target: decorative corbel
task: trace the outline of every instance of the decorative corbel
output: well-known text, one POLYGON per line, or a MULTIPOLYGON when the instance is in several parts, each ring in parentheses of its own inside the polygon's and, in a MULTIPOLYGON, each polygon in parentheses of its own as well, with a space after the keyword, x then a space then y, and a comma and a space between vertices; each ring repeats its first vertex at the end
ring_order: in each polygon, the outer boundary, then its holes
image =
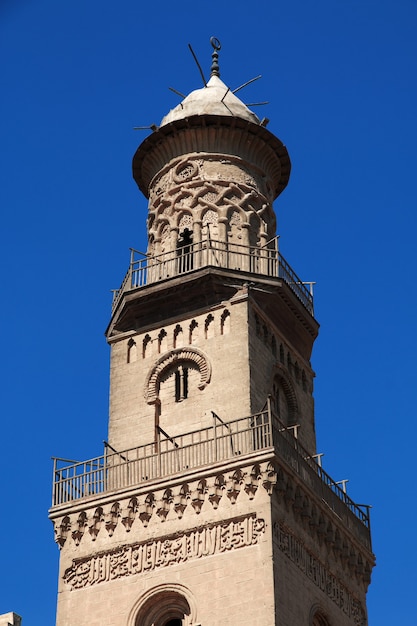
POLYGON ((112 536, 117 525, 120 514, 120 507, 119 503, 114 503, 109 512, 105 517, 105 526, 108 532, 109 536, 112 536))
POLYGON ((225 484, 224 475, 218 475, 215 480, 213 486, 209 489, 209 493, 208 498, 214 509, 217 509, 222 496, 226 486, 225 484))
POLYGON ((174 509, 177 514, 179 519, 181 519, 186 508, 188 503, 187 500, 190 498, 191 494, 188 484, 185 483, 181 488, 178 494, 174 498, 174 509))
POLYGON ((141 521, 146 528, 153 512, 153 508, 155 507, 155 497, 153 493, 150 493, 146 498, 144 503, 140 504, 138 508, 138 516, 141 521))
POLYGON ((259 485, 259 481, 261 478, 261 471, 258 465, 254 466, 249 474, 246 474, 245 483, 244 489, 248 496, 251 501, 254 497, 259 485))
POLYGON ((262 484, 265 489, 269 495, 272 495, 274 487, 277 482, 277 474, 276 470, 272 464, 268 464, 267 468, 263 471, 262 476, 262 484))
POLYGON ((232 504, 235 504, 241 490, 241 486, 243 482, 243 475, 241 470, 237 470, 229 479, 227 482, 227 495, 230 500, 232 504))
POLYGON ((92 522, 89 527, 89 532, 91 536, 92 541, 95 541, 96 539, 102 524, 104 520, 104 515, 102 507, 98 507, 95 511, 92 520, 92 522))
POLYGON ((84 534, 86 526, 87 526, 87 515, 85 511, 81 512, 77 520, 77 527, 72 533, 72 537, 76 545, 77 546, 78 546, 84 534))
POLYGON ((131 528, 134 521, 137 510, 137 498, 133 497, 129 502, 128 505, 122 514, 121 519, 122 523, 125 527, 127 532, 129 532, 131 528))
POLYGON ((191 504, 198 515, 200 513, 205 500, 205 495, 207 492, 207 483, 204 479, 200 481, 196 489, 191 492, 191 504))
POLYGON ((55 524, 55 540, 58 544, 60 549, 62 548, 66 540, 71 527, 71 522, 69 516, 65 516, 59 524, 55 524))
POLYGON ((157 515, 161 518, 161 521, 165 521, 170 509, 171 505, 173 501, 173 494, 171 489, 166 489, 160 501, 159 506, 157 505, 156 511, 157 515))

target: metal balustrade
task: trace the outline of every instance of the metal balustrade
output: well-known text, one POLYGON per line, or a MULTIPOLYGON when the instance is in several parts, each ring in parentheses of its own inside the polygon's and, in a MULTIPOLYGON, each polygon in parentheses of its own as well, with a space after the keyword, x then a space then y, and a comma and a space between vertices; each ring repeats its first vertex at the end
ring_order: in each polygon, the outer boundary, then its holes
POLYGON ((180 275, 182 275, 203 267, 209 266, 242 271, 273 278, 280 278, 285 281, 309 312, 313 315, 313 302, 312 283, 303 283, 291 267, 277 249, 277 238, 273 238, 267 247, 246 246, 208 239, 198 243, 188 245, 173 251, 153 256, 142 255, 137 258, 140 253, 131 248, 131 263, 119 290, 114 290, 112 308, 114 310, 125 292, 180 275))
POLYGON ((153 480, 173 476, 187 471, 206 467, 257 452, 268 451, 280 462, 291 468, 316 495, 322 500, 343 520, 355 524, 364 541, 369 541, 369 512, 367 508, 357 505, 335 481, 324 471, 315 458, 305 450, 296 437, 297 427, 285 427, 269 409, 260 413, 228 422, 220 422, 214 413, 212 426, 170 438, 161 437, 158 441, 120 452, 109 452, 99 457, 83 462, 70 464, 61 459, 54 458, 52 507, 57 507, 74 501, 144 484, 153 480))

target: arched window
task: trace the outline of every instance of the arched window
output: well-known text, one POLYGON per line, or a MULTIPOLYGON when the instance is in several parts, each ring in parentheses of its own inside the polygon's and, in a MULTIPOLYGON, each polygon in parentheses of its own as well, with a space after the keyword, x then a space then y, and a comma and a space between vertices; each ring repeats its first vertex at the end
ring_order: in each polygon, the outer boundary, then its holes
POLYGON ((298 405, 297 398, 294 387, 291 380, 283 367, 278 366, 277 371, 274 377, 272 385, 272 409, 274 414, 284 426, 291 426, 297 423, 298 415, 298 405))
POLYGON ((272 395, 274 407, 275 412, 278 418, 283 424, 287 425, 289 421, 289 411, 288 400, 287 395, 283 387, 282 382, 279 378, 274 381, 273 388, 273 393, 272 395))
POLYGON ((183 273, 193 269, 193 231, 188 228, 184 228, 180 233, 177 243, 177 257, 178 273, 183 273))
MULTIPOLYGON (((171 351, 160 358, 149 372, 145 384, 145 398, 148 404, 154 404, 159 397, 160 384, 171 375, 174 380, 173 373, 178 366, 183 364, 187 367, 198 372, 198 378, 196 385, 198 389, 203 390, 210 381, 211 377, 211 367, 210 363, 203 352, 196 348, 188 347, 184 349, 180 348, 171 351)), ((175 388, 175 381, 173 385, 175 388)))
POLYGON ((309 626, 330 626, 330 623, 325 613, 320 606, 317 604, 311 607, 309 621, 309 626))
POLYGON ((311 624, 311 626, 330 626, 328 621, 323 615, 321 612, 317 611, 314 615, 311 624))
MULTIPOLYGON (((218 240, 219 237, 218 232, 218 213, 210 209, 206 211, 202 219, 202 240, 218 240)), ((207 193, 204 198, 207 200, 215 201, 217 195, 217 191, 213 188, 213 197, 207 197, 207 193)))
POLYGON ((128 626, 187 626, 196 623, 196 607, 195 602, 187 588, 179 584, 174 583, 161 585, 145 593, 133 609, 128 620, 128 626))
POLYGON ((180 402, 188 398, 188 380, 189 368, 186 364, 181 364, 176 368, 174 372, 175 378, 175 402, 180 402))

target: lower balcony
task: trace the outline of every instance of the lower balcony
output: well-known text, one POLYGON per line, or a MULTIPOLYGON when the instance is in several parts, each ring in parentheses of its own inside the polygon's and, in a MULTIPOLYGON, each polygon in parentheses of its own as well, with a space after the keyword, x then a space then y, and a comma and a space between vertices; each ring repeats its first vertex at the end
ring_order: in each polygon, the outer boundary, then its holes
POLYGON ((264 459, 266 454, 274 462, 296 477, 337 515, 347 525, 354 528, 357 537, 370 549, 370 530, 369 507, 358 505, 348 496, 345 490, 324 471, 317 457, 308 453, 297 440, 297 426, 285 427, 269 409, 259 413, 225 423, 213 413, 213 426, 169 438, 161 429, 157 442, 123 451, 113 451, 107 443, 104 455, 82 462, 74 462, 54 457, 52 507, 51 515, 58 510, 116 492, 168 479, 173 479, 196 470, 212 469, 238 460, 242 462, 262 454, 264 459))

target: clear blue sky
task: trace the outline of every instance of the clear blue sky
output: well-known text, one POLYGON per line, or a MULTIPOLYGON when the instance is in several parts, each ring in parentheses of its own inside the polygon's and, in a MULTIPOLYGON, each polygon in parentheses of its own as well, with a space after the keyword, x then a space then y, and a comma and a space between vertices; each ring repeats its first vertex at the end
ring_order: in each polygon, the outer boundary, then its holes
POLYGON ((2 236, 1 240, 2 420, 0 547, 0 613, 14 610, 23 616, 23 626, 54 626, 58 554, 47 512, 50 503, 52 455, 83 460, 100 454, 107 434, 108 396, 108 349, 103 334, 110 315, 110 289, 118 287, 127 268, 129 246, 144 249, 147 205, 131 178, 131 157, 146 134, 132 127, 157 123, 179 100, 167 87, 187 93, 202 83, 186 44, 192 44, 207 74, 210 64, 209 36, 216 35, 223 44, 220 58, 222 79, 233 88, 261 73, 264 77, 240 93, 245 102, 270 101, 258 113, 271 119, 269 127, 288 147, 293 166, 290 184, 276 204, 282 253, 304 280, 316 280, 316 312, 321 328, 314 354, 317 435, 326 470, 337 480, 349 478, 348 493, 359 503, 372 503, 373 542, 377 560, 368 601, 370 626, 417 625, 416 580, 417 509, 414 474, 416 439, 416 331, 417 3, 413 0, 272 0, 186 3, 92 0, 2 0, 0 7, 0 111, 2 236))

